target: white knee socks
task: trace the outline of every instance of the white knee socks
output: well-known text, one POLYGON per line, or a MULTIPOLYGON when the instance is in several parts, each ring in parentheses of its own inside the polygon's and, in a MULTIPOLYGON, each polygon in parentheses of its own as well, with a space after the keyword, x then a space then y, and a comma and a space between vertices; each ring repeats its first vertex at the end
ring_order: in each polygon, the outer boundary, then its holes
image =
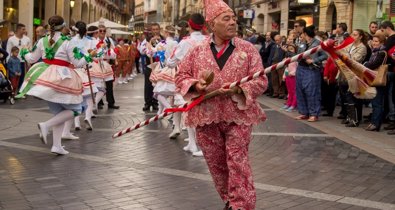
POLYGON ((64 110, 53 117, 47 121, 43 123, 48 129, 49 129, 56 125, 62 124, 63 127, 64 122, 69 121, 67 120, 73 119, 74 116, 73 111, 69 110, 64 110))
POLYGON ((196 132, 194 128, 187 127, 188 135, 189 142, 188 145, 183 148, 185 152, 186 151, 189 151, 193 153, 198 151, 199 150, 196 144, 196 132))
POLYGON ((80 119, 79 115, 78 117, 77 115, 74 119, 75 128, 81 128, 80 119))
POLYGON ((174 131, 181 132, 181 127, 180 129, 181 123, 181 113, 179 112, 177 112, 173 114, 174 126, 174 131))
POLYGON ((97 103, 95 105, 97 109, 97 106, 101 99, 104 97, 105 93, 105 92, 100 91, 96 93, 95 102, 97 103))
POLYGON ((87 110, 85 112, 85 119, 89 120, 90 121, 93 114, 93 105, 94 107, 93 103, 92 98, 88 98, 87 101, 87 110))
POLYGON ((64 128, 62 134, 62 136, 70 136, 71 134, 70 130, 72 126, 73 122, 73 119, 71 119, 67 121, 64 123, 64 128))
POLYGON ((162 104, 164 109, 166 109, 170 107, 171 107, 165 96, 158 94, 157 99, 160 104, 162 104))

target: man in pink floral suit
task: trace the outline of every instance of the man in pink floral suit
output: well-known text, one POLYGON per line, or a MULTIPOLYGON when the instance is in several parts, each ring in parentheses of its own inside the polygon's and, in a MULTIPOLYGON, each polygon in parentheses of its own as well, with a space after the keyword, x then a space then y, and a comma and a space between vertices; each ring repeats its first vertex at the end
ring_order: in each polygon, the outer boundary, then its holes
POLYGON ((248 147, 251 140, 252 126, 266 119, 265 114, 255 99, 263 93, 267 86, 267 78, 263 76, 231 89, 221 88, 226 85, 263 69, 259 53, 252 44, 236 37, 237 33, 236 18, 229 6, 221 0, 205 0, 206 20, 213 32, 209 38, 191 50, 180 65, 176 78, 176 84, 179 92, 187 98, 193 97, 219 89, 222 94, 205 101, 188 112, 185 122, 189 127, 196 127, 197 141, 202 150, 215 184, 216 188, 222 199, 226 204, 225 209, 242 210, 250 210, 255 209, 256 197, 248 155, 248 147), (206 80, 211 71, 215 76, 212 84, 207 84, 206 80))

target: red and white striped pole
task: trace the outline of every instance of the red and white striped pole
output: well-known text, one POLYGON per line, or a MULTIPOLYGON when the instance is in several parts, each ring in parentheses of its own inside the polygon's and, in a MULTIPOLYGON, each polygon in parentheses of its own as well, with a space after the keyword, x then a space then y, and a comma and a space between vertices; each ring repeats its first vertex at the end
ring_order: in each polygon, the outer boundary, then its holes
MULTIPOLYGON (((275 70, 282 68, 286 66, 292 62, 295 62, 307 57, 318 52, 320 49, 321 51, 321 46, 317 46, 317 47, 311 49, 287 59, 284 60, 276 64, 261 70, 257 72, 252 75, 245 77, 238 81, 232 83, 224 87, 229 89, 244 83, 252 80, 258 77, 275 70)), ((151 123, 151 122, 158 121, 158 120, 170 115, 172 113, 168 112, 165 112, 161 114, 151 118, 141 123, 137 124, 132 127, 130 127, 118 132, 111 137, 116 138, 139 128, 147 125, 151 123)), ((185 108, 190 104, 185 104, 182 106, 178 108, 185 108)))

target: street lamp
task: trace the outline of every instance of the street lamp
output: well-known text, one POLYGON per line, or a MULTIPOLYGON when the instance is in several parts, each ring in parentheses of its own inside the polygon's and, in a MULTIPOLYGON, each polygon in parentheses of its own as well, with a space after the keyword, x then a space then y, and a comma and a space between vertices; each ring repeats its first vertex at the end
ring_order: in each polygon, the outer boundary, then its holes
POLYGON ((70 7, 73 8, 75 4, 75 0, 70 0, 70 7))

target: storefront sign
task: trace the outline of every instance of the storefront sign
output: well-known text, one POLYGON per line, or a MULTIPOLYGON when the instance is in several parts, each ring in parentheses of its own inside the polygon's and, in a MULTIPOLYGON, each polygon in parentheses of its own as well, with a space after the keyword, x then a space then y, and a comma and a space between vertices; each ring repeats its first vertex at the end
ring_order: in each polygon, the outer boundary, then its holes
POLYGON ((33 20, 33 24, 36 25, 41 25, 41 19, 38 18, 34 18, 33 20))
POLYGON ((298 3, 301 4, 313 4, 314 2, 314 0, 298 0, 298 3))
POLYGON ((244 11, 243 17, 247 19, 252 19, 253 17, 253 10, 249 9, 245 10, 244 11))

